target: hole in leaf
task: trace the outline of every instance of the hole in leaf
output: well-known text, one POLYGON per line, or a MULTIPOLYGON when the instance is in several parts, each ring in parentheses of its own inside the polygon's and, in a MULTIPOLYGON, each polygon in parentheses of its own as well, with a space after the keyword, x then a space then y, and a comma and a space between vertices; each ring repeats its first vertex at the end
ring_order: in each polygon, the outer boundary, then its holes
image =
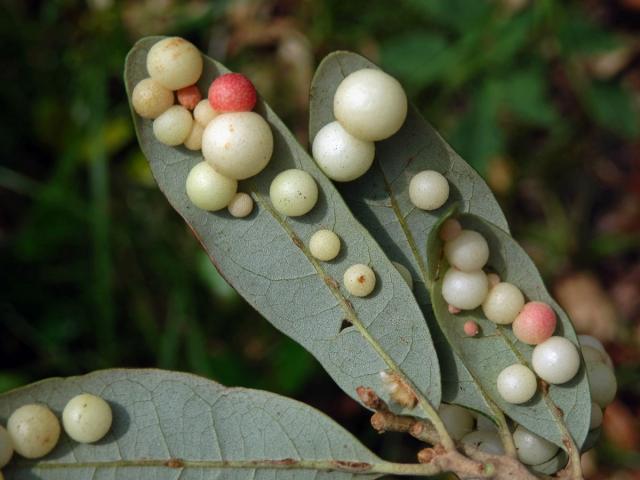
POLYGON ((351 321, 350 323, 347 319, 343 319, 341 323, 340 329, 340 333, 346 329, 352 326, 351 321))

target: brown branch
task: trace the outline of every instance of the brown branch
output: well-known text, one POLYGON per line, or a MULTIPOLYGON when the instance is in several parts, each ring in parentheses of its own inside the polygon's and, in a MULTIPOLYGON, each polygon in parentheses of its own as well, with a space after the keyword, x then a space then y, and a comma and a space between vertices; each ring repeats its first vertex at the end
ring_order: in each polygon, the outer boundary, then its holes
POLYGON ((416 422, 415 418, 407 416, 402 416, 389 412, 380 411, 373 414, 370 421, 373 428, 379 433, 383 433, 387 431, 398 432, 409 432, 412 427, 416 422))

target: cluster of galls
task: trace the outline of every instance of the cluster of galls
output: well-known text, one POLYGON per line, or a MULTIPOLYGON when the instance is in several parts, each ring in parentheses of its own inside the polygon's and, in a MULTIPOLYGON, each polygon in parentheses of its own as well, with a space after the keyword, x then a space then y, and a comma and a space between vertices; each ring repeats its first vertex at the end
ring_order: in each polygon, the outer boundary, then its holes
MULTIPOLYGON (((182 145, 191 150, 202 150, 203 160, 192 168, 186 180, 186 195, 195 206, 208 211, 216 211, 226 208, 232 216, 239 218, 248 216, 254 208, 253 198, 246 193, 238 193, 238 182, 257 175, 268 165, 274 149, 273 134, 267 121, 253 110, 257 101, 257 94, 253 85, 245 76, 235 73, 221 75, 212 82, 208 90, 208 98, 203 100, 197 85, 203 70, 203 58, 195 46, 181 38, 174 37, 162 40, 152 46, 147 55, 146 64, 149 77, 139 82, 132 92, 133 109, 142 117, 153 120, 153 131, 156 139, 163 144, 176 147, 182 145), (173 105, 176 97, 179 105, 173 105)), ((363 69, 350 75, 340 83, 334 99, 334 114, 338 120, 326 126, 318 134, 313 144, 314 159, 327 176, 337 181, 350 181, 364 174, 372 164, 375 150, 373 142, 392 136, 404 123, 407 112, 406 95, 397 80, 379 70, 363 69)), ((309 213, 317 203, 319 192, 316 182, 310 174, 300 169, 289 169, 280 173, 272 180, 269 191, 271 203, 276 211, 288 217, 298 217, 309 213)), ((366 297, 375 289, 376 275, 367 264, 354 264, 344 272, 343 283, 351 295, 366 297)), ((316 232, 309 240, 309 252, 319 261, 331 261, 338 256, 341 246, 340 239, 334 231, 324 229, 316 232)), ((448 185, 443 176, 435 172, 425 172, 428 178, 418 175, 412 183, 412 199, 417 195, 425 205, 426 187, 433 183, 432 174, 446 187, 445 199, 430 200, 429 205, 442 204, 448 195, 448 185)), ((411 281, 406 268, 396 265, 407 281, 411 281)), ((442 196, 443 186, 439 185, 437 195, 442 196)))
MULTIPOLYGON (((44 457, 54 449, 58 442, 61 432, 60 422, 56 416, 45 404, 27 404, 15 410, 8 419, 7 428, 0 426, 0 468, 6 466, 13 456, 14 451, 24 458, 35 459, 44 457)), ((67 435, 72 439, 80 443, 95 443, 104 437, 110 429, 112 424, 112 411, 108 403, 98 396, 84 393, 73 397, 64 408, 62 415, 62 424, 67 435)), ((3 475, 0 471, 0 480, 3 475)))
MULTIPOLYGON (((439 233, 444 243, 444 255, 450 267, 443 276, 442 294, 452 314, 481 307, 484 317, 501 326, 511 325, 512 331, 517 340, 528 345, 535 345, 531 359, 531 367, 521 363, 509 365, 500 372, 496 380, 496 390, 504 401, 514 404, 525 404, 533 398, 538 388, 536 375, 549 384, 563 384, 573 379, 579 370, 581 361, 576 345, 563 336, 553 336, 557 325, 557 317, 552 307, 544 302, 536 301, 526 302, 524 295, 516 285, 501 281, 496 273, 486 274, 483 270, 489 259, 490 253, 488 244, 482 235, 472 230, 464 230, 457 220, 449 219, 443 223, 439 233)), ((602 411, 614 398, 617 386, 610 360, 601 343, 595 338, 581 335, 582 350, 591 387, 592 403, 590 429, 598 428, 602 420, 602 411)), ((557 447, 519 425, 513 435, 522 462, 531 465, 543 463, 553 457, 557 451, 557 447)), ((476 338, 480 333, 477 323, 470 319, 463 327, 464 334, 476 338)), ((463 422, 464 415, 460 414, 457 422, 463 422)))

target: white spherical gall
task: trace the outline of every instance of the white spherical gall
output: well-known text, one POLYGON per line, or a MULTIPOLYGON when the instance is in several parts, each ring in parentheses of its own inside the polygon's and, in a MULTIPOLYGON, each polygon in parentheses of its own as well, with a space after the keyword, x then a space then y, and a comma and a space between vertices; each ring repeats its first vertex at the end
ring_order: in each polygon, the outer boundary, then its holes
POLYGON ((14 452, 12 441, 9 434, 5 428, 0 425, 0 468, 2 468, 9 463, 13 455, 13 450, 14 452))
POLYGON ((476 308, 482 304, 486 297, 488 292, 488 284, 486 274, 480 270, 473 272, 463 272, 451 267, 445 274, 442 285, 442 294, 446 302, 454 307, 464 310, 470 310, 476 308))
POLYGON ((334 116, 351 135, 366 141, 378 141, 389 137, 400 129, 406 118, 408 106, 407 97, 400 83, 393 77, 379 70, 371 69, 362 69, 348 75, 339 85, 336 91, 333 104, 334 116))
POLYGON ((441 419, 451 437, 455 440, 459 440, 472 431, 474 424, 474 417, 470 411, 460 406, 447 404, 441 404, 438 410, 441 419))
POLYGON ((233 112, 218 115, 208 124, 204 131, 202 143, 202 150, 204 158, 218 171, 227 177, 242 180, 256 175, 266 167, 272 155, 273 149, 273 137, 270 127, 263 117, 254 112, 233 112))
POLYGON ((69 436, 74 440, 80 443, 93 443, 98 441, 104 437, 111 428, 113 418, 111 408, 105 400, 97 396, 89 394, 80 394, 71 399, 64 408, 62 417, 64 429, 69 436))
POLYGON ((199 123, 193 122, 191 131, 188 136, 184 142, 185 147, 190 150, 195 151, 200 150, 202 145, 202 138, 204 129, 199 123))
POLYGON ((204 128, 219 114, 211 106, 208 99, 202 99, 196 106, 193 112, 194 119, 198 123, 204 128))
POLYGON ((439 230, 439 238, 444 242, 448 242, 452 240, 458 236, 462 231, 462 227, 459 221, 453 218, 449 218, 442 223, 439 230))
POLYGON ((337 257, 341 248, 341 243, 340 239, 333 231, 324 229, 316 232, 311 236, 309 243, 309 249, 313 257, 322 261, 331 261, 337 257))
POLYGON ((142 80, 135 86, 131 95, 131 99, 133 107, 136 113, 144 118, 151 119, 155 119, 173 105, 174 101, 174 95, 172 91, 164 87, 156 81, 150 78, 147 78, 142 80))
POLYGON ((439 208, 445 204, 449 196, 449 186, 448 182, 444 176, 438 172, 431 170, 426 170, 418 173, 411 178, 409 186, 409 196, 413 205, 423 210, 434 210, 439 208))
POLYGON ((185 39, 177 37, 172 37, 161 40, 152 46, 147 55, 147 69, 151 77, 165 87, 171 90, 177 90, 195 84, 201 76, 203 65, 202 56, 196 47, 185 39))
POLYGON ((612 360, 601 341, 594 337, 589 335, 578 335, 578 338, 581 345, 590 347, 600 352, 603 360, 609 367, 613 368, 613 364, 612 360))
POLYGON ((523 463, 527 465, 539 465, 549 460, 554 457, 558 450, 557 446, 523 427, 519 425, 513 434, 513 438, 517 451, 518 459, 523 463))
POLYGON ((316 205, 318 198, 318 188, 316 183, 312 176, 303 170, 295 169, 290 169, 282 172, 275 177, 270 186, 270 195, 271 201, 275 209, 282 214, 292 217, 302 216, 310 211, 316 205))
POLYGON ((237 192, 234 196, 229 203, 227 208, 230 214, 234 217, 239 218, 243 218, 247 216, 252 212, 254 205, 253 200, 249 194, 242 192, 237 192))
POLYGON ((362 264, 354 264, 346 270, 343 276, 343 282, 348 292, 352 295, 359 297, 366 297, 374 290, 376 282, 376 276, 373 270, 369 266, 362 264))
POLYGON ((490 289, 482 305, 482 309, 485 316, 494 323, 504 325, 512 323, 524 306, 525 300, 523 295, 519 288, 512 284, 507 282, 501 282, 491 288, 490 289))
POLYGON ((497 432, 496 431, 482 430, 478 430, 467 434, 462 438, 461 442, 464 444, 470 445, 476 448, 480 451, 492 455, 504 455, 504 448, 497 432))
POLYGON ((541 378, 547 382, 553 384, 562 384, 572 379, 576 374, 580 367, 580 357, 574 344, 566 338, 557 336, 553 336, 548 339, 534 348, 531 361, 535 373, 541 378))
POLYGON ((483 236, 477 232, 469 230, 462 230, 454 239, 445 243, 444 250, 445 256, 450 264, 459 270, 468 272, 483 269, 489 258, 489 248, 487 243, 483 236))
POLYGON ((413 281, 411 273, 405 266, 397 262, 392 262, 392 263, 396 269, 400 274, 403 278, 411 290, 413 290, 413 281))
POLYGON ((237 181, 226 177, 215 170, 206 162, 200 162, 192 168, 186 180, 186 192, 190 200, 195 206, 204 210, 215 211, 225 208, 233 198, 237 190, 237 181))
POLYGON ((354 180, 366 173, 372 165, 375 153, 375 147, 373 142, 361 140, 348 133, 338 122, 334 121, 324 126, 317 134, 313 141, 312 150, 313 158, 324 173, 333 180, 340 182, 346 182, 354 180))
POLYGON ((14 450, 23 457, 30 459, 34 459, 43 457, 53 450, 58 442, 61 430, 59 421, 49 408, 43 405, 37 404, 30 404, 19 408, 9 417, 7 424, 7 430, 11 438, 14 450))
POLYGON ((591 410, 590 423, 589 430, 592 430, 601 426, 603 418, 603 411, 601 407, 596 403, 592 402, 591 406, 591 410))
POLYGON ((519 404, 527 402, 535 395, 537 388, 537 380, 535 375, 529 368, 524 365, 518 364, 514 364, 507 367, 501 371, 497 378, 497 389, 502 398, 507 402, 514 404, 519 404))
POLYGON ((587 372, 591 389, 592 400, 601 407, 604 408, 610 404, 615 397, 617 390, 617 381, 613 370, 604 363, 592 363, 587 365, 587 372))
POLYGON ((592 347, 584 344, 581 348, 582 355, 587 365, 595 363, 605 363, 605 358, 602 352, 592 347))
POLYGON ((155 138, 160 142, 169 146, 176 146, 184 143, 191 131, 193 123, 193 119, 190 112, 186 108, 176 105, 168 109, 153 121, 153 130, 155 138))

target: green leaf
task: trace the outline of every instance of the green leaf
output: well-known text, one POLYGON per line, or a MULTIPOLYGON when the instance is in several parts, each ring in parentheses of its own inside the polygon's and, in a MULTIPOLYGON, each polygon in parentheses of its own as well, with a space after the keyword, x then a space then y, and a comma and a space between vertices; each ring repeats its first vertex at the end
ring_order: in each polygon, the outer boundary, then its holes
POLYGON ((546 91, 547 85, 543 69, 539 67, 516 70, 501 82, 503 101, 507 110, 511 111, 523 120, 539 126, 550 127, 558 120, 558 115, 549 99, 546 91))
MULTIPOLYGON (((441 296, 441 283, 447 266, 442 254, 442 243, 435 227, 429 235, 428 248, 432 300, 436 318, 449 343, 475 377, 482 381, 482 388, 508 416, 531 431, 564 448, 569 433, 579 447, 583 445, 589 429, 591 403, 588 380, 583 365, 573 380, 561 385, 549 385, 547 391, 540 388, 533 399, 522 405, 515 405, 504 401, 497 391, 496 379, 501 370, 514 363, 521 363, 529 366, 533 347, 518 341, 513 334, 510 326, 497 325, 484 317, 480 309, 464 311, 457 315, 449 314, 447 302, 441 296), (463 324, 470 319, 476 320, 482 330, 479 337, 469 337, 463 334, 463 324)), ((550 305, 557 314, 559 322, 555 334, 566 337, 576 345, 580 345, 571 323, 566 314, 548 293, 534 264, 526 253, 509 234, 475 215, 462 214, 457 217, 464 228, 479 232, 487 241, 491 252, 488 264, 503 280, 518 286, 529 301, 541 301, 550 305)))
MULTIPOLYGON (((472 377, 468 369, 451 349, 434 320, 427 287, 427 253, 425 249, 429 233, 447 207, 431 212, 418 211, 408 199, 408 182, 414 174, 425 169, 434 169, 444 173, 451 185, 451 198, 448 204, 460 202, 464 209, 490 219, 504 228, 508 228, 505 218, 490 190, 475 171, 454 152, 451 148, 423 118, 414 107, 410 106, 407 119, 400 131, 388 139, 377 143, 375 164, 366 175, 355 181, 337 185, 348 205, 361 222, 367 227, 391 259, 405 265, 410 271, 414 280, 414 292, 424 314, 431 323, 442 372, 444 401, 461 405, 482 412, 500 424, 501 413, 481 390, 480 383, 472 377)), ((379 68, 365 58, 350 52, 335 52, 324 59, 315 74, 311 90, 310 123, 310 138, 314 138, 319 129, 333 120, 333 96, 341 80, 351 72, 364 68, 379 68)))
POLYGON ((620 46, 620 42, 611 31, 603 28, 585 14, 583 8, 574 8, 564 9, 562 17, 558 22, 558 38, 561 46, 564 52, 570 55, 581 54, 589 54, 612 50, 620 46))
POLYGON ((215 382, 189 374, 157 370, 104 370, 83 376, 47 380, 0 395, 0 423, 4 424, 14 410, 27 403, 45 403, 59 418, 67 401, 79 393, 90 393, 101 396, 111 405, 114 416, 112 428, 105 438, 94 444, 78 444, 63 434, 57 447, 45 458, 36 461, 15 457, 3 471, 7 480, 69 480, 95 478, 126 479, 149 479, 180 478, 184 479, 217 478, 243 479, 256 478, 335 478, 348 479, 389 466, 360 444, 352 435, 319 411, 296 401, 263 391, 240 388, 227 388, 215 382))
MULTIPOLYGON (((195 208, 185 194, 185 180, 191 167, 203 159, 201 155, 184 149, 168 147, 156 141, 152 132, 152 122, 133 115, 139 141, 159 186, 171 204, 191 228, 223 276, 247 301, 279 329, 301 344, 316 357, 340 387, 357 400, 356 388, 363 384, 382 392, 379 371, 391 369, 414 385, 424 406, 425 397, 435 406, 439 405, 441 393, 438 359, 422 314, 408 287, 378 244, 353 216, 336 190, 275 114, 263 101, 259 100, 256 110, 266 118, 274 133, 274 152, 269 166, 256 177, 240 183, 240 190, 250 192, 256 203, 255 211, 245 219, 234 219, 226 211, 211 213, 195 208), (313 175, 319 187, 319 202, 309 214, 298 218, 285 218, 273 209, 268 195, 270 183, 277 173, 290 168, 301 168, 313 175), (354 263, 369 263, 377 274, 377 287, 367 298, 350 297, 341 286, 343 272, 354 263), (342 238, 342 252, 336 260, 328 263, 319 262, 310 255, 306 244, 311 235, 320 228, 331 228, 342 238), (342 328, 343 320, 347 320, 347 328, 342 328)), ((149 37, 138 42, 127 57, 124 76, 129 95, 136 83, 147 76, 145 64, 147 50, 162 37, 149 37)), ((229 70, 213 60, 204 56, 204 71, 198 86, 205 92, 213 78, 229 70)), ((415 410, 414 415, 425 415, 415 410)))
POLYGON ((468 158, 471 165, 481 171, 485 171, 489 160, 503 152, 505 141, 503 133, 498 124, 498 115, 501 97, 500 85, 495 80, 487 80, 481 85, 479 90, 473 99, 470 111, 463 118, 453 135, 452 143, 459 148, 461 154, 468 158))
POLYGON ((441 78, 453 65, 456 60, 456 56, 452 54, 452 50, 448 48, 449 44, 445 37, 436 33, 420 31, 410 31, 388 39, 381 45, 381 55, 382 63, 386 68, 414 90, 418 90, 428 85, 435 80, 441 78))
POLYGON ((597 123, 602 127, 617 134, 630 139, 636 137, 640 131, 640 127, 638 117, 639 113, 633 105, 633 100, 631 96, 623 87, 613 84, 598 82, 593 82, 584 93, 587 109, 597 123))
POLYGON ((470 2, 466 0, 404 0, 408 5, 424 15, 425 19, 431 21, 460 33, 465 33, 483 23, 487 21, 493 10, 493 5, 488 0, 477 0, 470 2))

